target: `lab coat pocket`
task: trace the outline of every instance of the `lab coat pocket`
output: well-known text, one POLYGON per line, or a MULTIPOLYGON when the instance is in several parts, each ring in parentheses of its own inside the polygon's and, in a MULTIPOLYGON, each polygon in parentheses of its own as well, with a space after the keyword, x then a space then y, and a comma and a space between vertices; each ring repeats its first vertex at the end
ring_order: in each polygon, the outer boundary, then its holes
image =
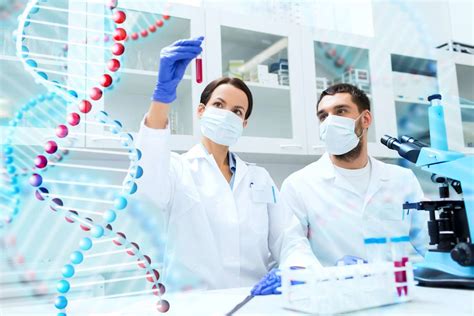
POLYGON ((249 227, 254 234, 254 238, 257 236, 266 240, 268 233, 269 220, 268 215, 268 204, 273 203, 275 200, 273 195, 271 186, 252 185, 250 192, 249 211, 246 226, 249 227))
POLYGON ((379 205, 375 208, 373 213, 375 218, 376 218, 383 221, 402 221, 403 219, 403 210, 401 204, 400 206, 396 206, 392 204, 383 204, 379 205))
POLYGON ((251 188, 251 193, 252 201, 255 203, 276 203, 276 198, 275 189, 273 186, 265 185, 253 185, 251 188))

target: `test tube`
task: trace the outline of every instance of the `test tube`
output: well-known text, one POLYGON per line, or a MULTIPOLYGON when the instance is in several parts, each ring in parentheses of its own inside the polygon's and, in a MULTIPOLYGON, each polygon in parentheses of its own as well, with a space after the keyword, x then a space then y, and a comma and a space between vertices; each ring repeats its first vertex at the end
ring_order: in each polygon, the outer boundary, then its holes
POLYGON ((379 238, 368 238, 364 239, 364 242, 367 254, 367 259, 369 263, 377 263, 387 261, 387 238, 381 237, 379 238))
POLYGON ((196 58, 196 82, 198 83, 202 83, 203 78, 202 67, 202 56, 200 55, 199 54, 196 58))
MULTIPOLYGON (((405 267, 408 260, 408 251, 407 246, 410 241, 409 236, 402 236, 398 237, 394 237, 390 238, 391 245, 392 257, 394 264, 394 268, 400 268, 405 267)), ((407 283, 407 275, 406 271, 395 271, 395 281, 398 283, 407 283)), ((408 288, 405 284, 404 286, 397 287, 397 292, 399 296, 407 295, 408 288)))

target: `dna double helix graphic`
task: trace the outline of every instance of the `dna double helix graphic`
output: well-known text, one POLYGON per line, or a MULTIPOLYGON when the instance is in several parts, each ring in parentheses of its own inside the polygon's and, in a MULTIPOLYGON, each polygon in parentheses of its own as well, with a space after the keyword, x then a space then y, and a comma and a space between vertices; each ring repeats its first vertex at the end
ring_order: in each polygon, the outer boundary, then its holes
POLYGON ((124 131, 121 123, 111 118, 106 112, 94 109, 100 106, 106 88, 113 84, 113 75, 121 66, 117 57, 122 55, 126 49, 123 43, 127 35, 126 29, 116 26, 126 20, 126 13, 116 9, 116 0, 106 4, 95 1, 68 2, 56 1, 31 1, 21 17, 17 35, 17 50, 26 70, 41 84, 65 98, 71 105, 68 109, 66 121, 56 127, 55 136, 46 141, 43 152, 34 158, 35 171, 29 178, 30 184, 36 188, 35 195, 37 199, 48 203, 52 211, 63 217, 67 222, 78 224, 87 235, 81 239, 77 250, 71 253, 69 262, 62 268, 62 278, 57 284, 58 295, 54 304, 60 315, 65 315, 70 302, 67 297, 73 289, 92 287, 98 284, 110 284, 145 278, 151 285, 151 290, 129 292, 113 295, 99 296, 95 299, 133 295, 141 293, 152 293, 158 297, 157 310, 161 312, 169 311, 170 303, 160 297, 165 293, 165 286, 158 282, 160 275, 151 262, 150 257, 142 253, 138 244, 129 240, 124 233, 114 229, 112 225, 127 208, 128 198, 138 190, 134 180, 141 177, 143 170, 138 165, 141 154, 134 146, 132 136, 124 131), (114 272, 113 277, 95 282, 74 281, 80 273, 114 272), (81 143, 93 143, 94 139, 120 143, 121 151, 109 150, 101 148, 79 147, 81 143), (50 166, 67 171, 69 180, 59 179, 41 171, 50 166), (53 159, 60 152, 66 152, 79 158, 67 163, 53 159), (98 258, 105 258, 113 262, 126 261, 118 263, 101 265, 93 263, 89 267, 84 264, 98 258), (80 181, 80 175, 87 172, 93 173, 94 181, 80 181), (79 188, 94 188, 85 196, 81 195, 79 188), (67 44, 67 55, 58 55, 57 52, 67 44), (68 141, 72 137, 76 142, 76 146, 71 146, 68 141), (113 41, 99 40, 105 36, 111 36, 113 41), (121 269, 136 265, 140 270, 121 269), (139 271, 133 275, 128 274, 139 271))

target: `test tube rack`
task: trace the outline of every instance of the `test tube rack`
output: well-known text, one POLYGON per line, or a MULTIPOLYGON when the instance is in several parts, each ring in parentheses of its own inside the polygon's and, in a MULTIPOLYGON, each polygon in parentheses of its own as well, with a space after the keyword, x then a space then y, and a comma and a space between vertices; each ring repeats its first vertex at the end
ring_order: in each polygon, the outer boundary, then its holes
POLYGON ((411 300, 412 288, 414 284, 413 267, 409 261, 402 267, 395 267, 394 262, 380 262, 382 263, 361 264, 321 268, 301 269, 296 270, 282 269, 282 293, 284 304, 283 308, 314 314, 334 314, 355 311, 380 306, 407 302, 411 300), (402 273, 406 273, 406 282, 398 282, 396 275, 402 273))

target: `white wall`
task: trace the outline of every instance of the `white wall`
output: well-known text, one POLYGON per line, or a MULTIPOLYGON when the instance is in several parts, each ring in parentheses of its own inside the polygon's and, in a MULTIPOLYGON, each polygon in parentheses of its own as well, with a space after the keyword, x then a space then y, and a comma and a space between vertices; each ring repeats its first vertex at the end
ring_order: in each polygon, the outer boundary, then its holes
POLYGON ((451 25, 452 29, 452 39, 459 42, 474 45, 474 2, 471 0, 448 0, 450 12, 451 25))

